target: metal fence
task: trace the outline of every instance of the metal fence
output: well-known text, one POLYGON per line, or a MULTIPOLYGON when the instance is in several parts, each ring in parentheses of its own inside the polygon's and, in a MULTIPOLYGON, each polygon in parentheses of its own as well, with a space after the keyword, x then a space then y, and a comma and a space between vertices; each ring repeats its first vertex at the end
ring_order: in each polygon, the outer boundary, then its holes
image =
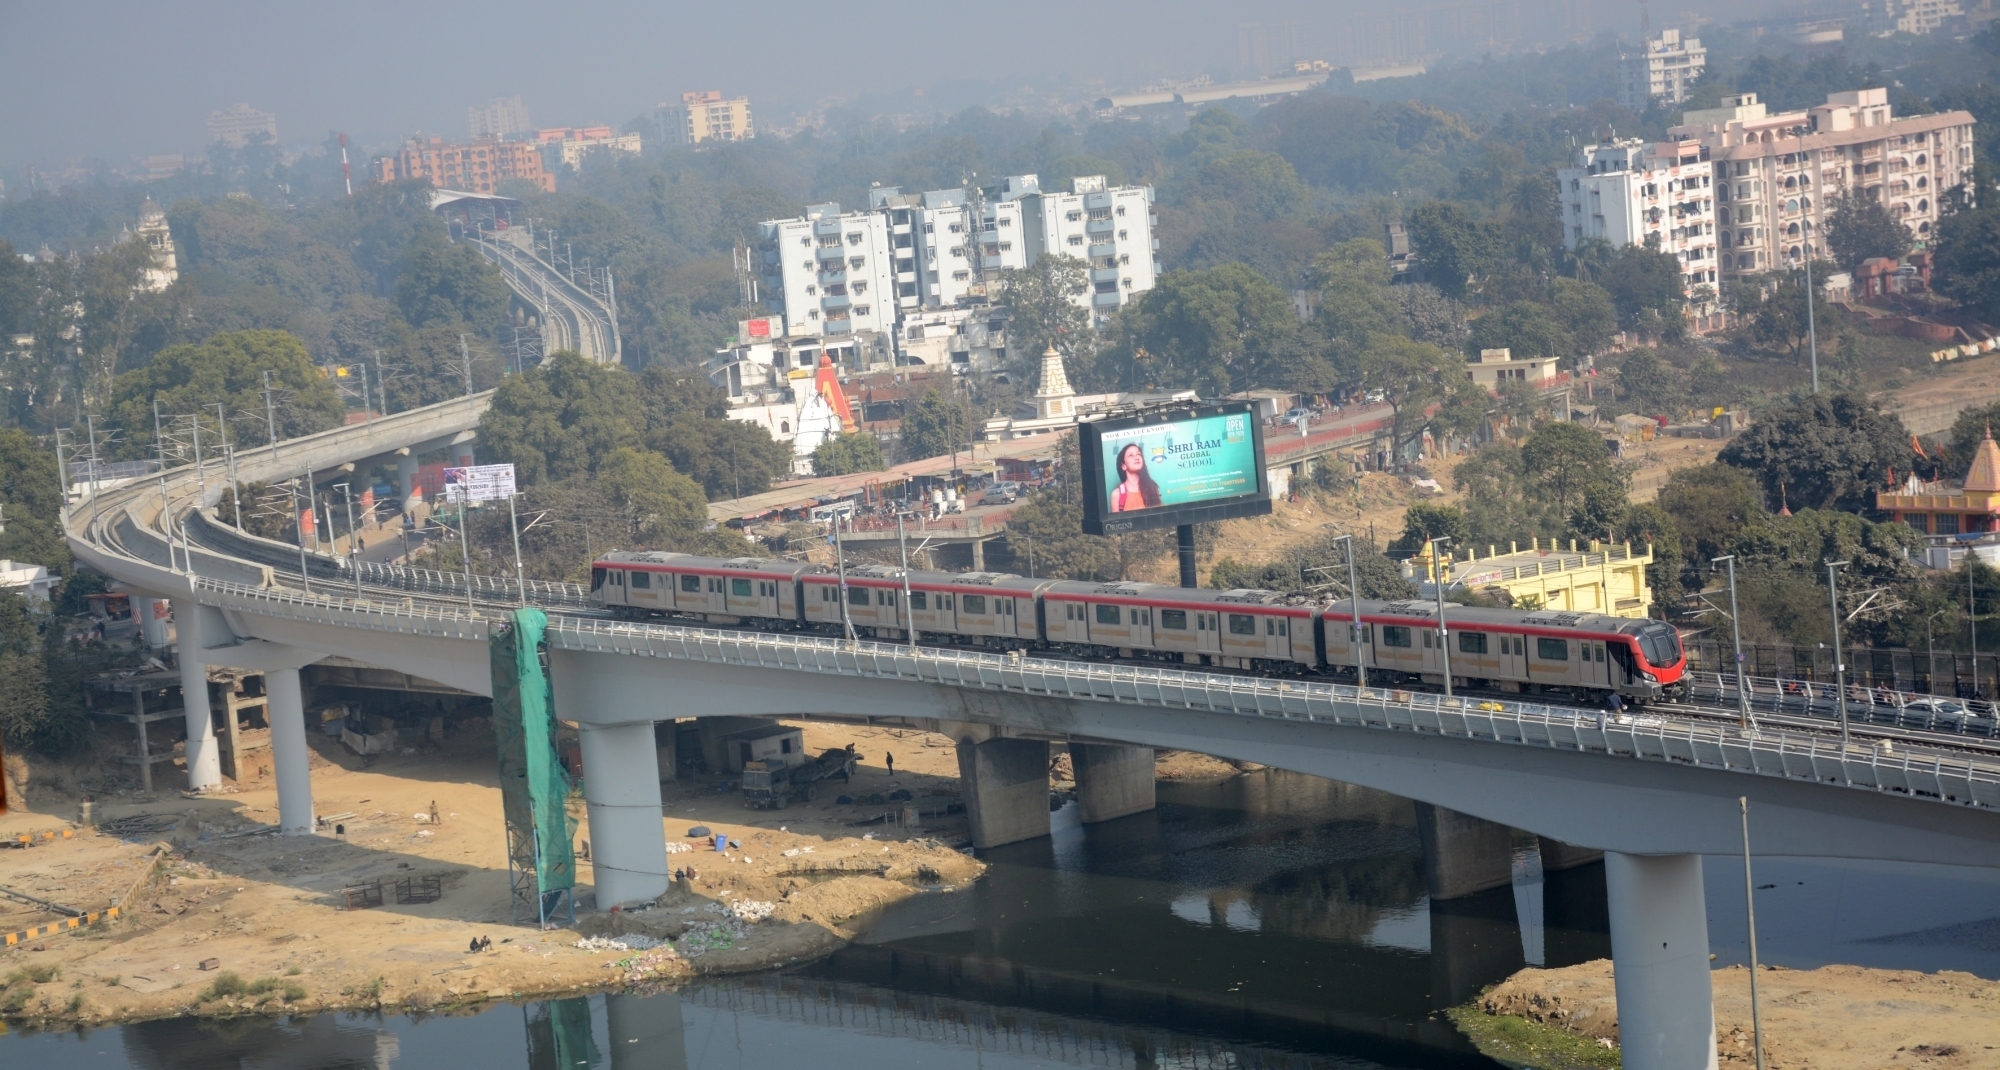
MULTIPOLYGON (((1849 646, 1845 662, 1848 682, 1906 692, 1990 699, 2000 692, 2000 652, 1972 654, 1940 649, 1933 651, 1849 646)), ((1745 672, 1753 676, 1831 684, 1835 679, 1834 649, 1827 646, 1758 645, 1744 645, 1745 672)), ((1733 649, 1725 640, 1703 639, 1689 642, 1686 647, 1690 672, 1733 673, 1733 649)))

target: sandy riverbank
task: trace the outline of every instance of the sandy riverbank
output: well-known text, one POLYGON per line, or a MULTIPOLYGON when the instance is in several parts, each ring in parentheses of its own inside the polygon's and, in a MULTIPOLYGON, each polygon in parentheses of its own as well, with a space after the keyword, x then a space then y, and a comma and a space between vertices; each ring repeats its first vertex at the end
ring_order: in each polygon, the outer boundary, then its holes
MULTIPOLYGON (((1879 1070, 1888 1066, 1953 1070, 2000 1067, 2000 983, 1959 972, 1922 973, 1835 965, 1807 971, 1765 967, 1758 977, 1767 1070, 1879 1070)), ((1617 1014, 1611 962, 1601 960, 1556 970, 1524 969, 1452 1016, 1485 1052, 1512 1065, 1554 1069, 1616 1066, 1617 1014)), ((1747 969, 1730 967, 1712 972, 1719 1062, 1722 1066, 1754 1067, 1747 969)))

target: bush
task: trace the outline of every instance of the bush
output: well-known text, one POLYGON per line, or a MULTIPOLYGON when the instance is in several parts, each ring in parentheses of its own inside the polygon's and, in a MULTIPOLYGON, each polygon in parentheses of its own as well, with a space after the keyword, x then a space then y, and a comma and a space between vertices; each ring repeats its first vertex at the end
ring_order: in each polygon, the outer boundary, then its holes
POLYGON ((199 1001, 203 1002, 241 995, 246 992, 247 986, 237 974, 231 971, 224 971, 218 975, 211 985, 200 994, 199 1001))

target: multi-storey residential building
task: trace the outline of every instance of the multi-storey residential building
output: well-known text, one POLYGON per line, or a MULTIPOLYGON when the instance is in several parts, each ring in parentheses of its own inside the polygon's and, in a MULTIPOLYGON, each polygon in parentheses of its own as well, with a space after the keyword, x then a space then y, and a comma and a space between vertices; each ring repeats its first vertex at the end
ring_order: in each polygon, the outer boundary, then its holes
POLYGON ((1110 187, 1103 175, 1074 177, 1070 194, 1042 191, 1036 175, 1006 178, 1000 189, 1001 200, 1020 202, 1030 264, 1044 256, 1065 255, 1085 261, 1090 271, 1090 291, 1082 299, 1101 321, 1116 312, 1117 308, 1153 287, 1158 275, 1156 255, 1159 244, 1152 232, 1157 221, 1152 210, 1154 192, 1151 187, 1110 187))
POLYGON ((760 222, 758 232, 765 274, 762 285, 768 302, 784 315, 786 337, 797 338, 892 330, 895 320, 898 283, 917 284, 913 248, 892 249, 889 217, 881 211, 842 212, 839 203, 809 205, 801 218, 760 222))
POLYGON ((1631 112, 1644 112, 1654 99, 1674 104, 1685 100, 1694 81, 1705 66, 1706 52, 1699 39, 1689 38, 1683 41, 1679 29, 1666 29, 1657 37, 1645 41, 1641 50, 1621 55, 1618 90, 1618 102, 1631 112))
POLYGON ((1717 284, 1719 269, 1716 207, 1711 168, 1695 146, 1675 142, 1652 144, 1636 139, 1583 148, 1574 166, 1557 169, 1566 248, 1573 250, 1586 240, 1602 240, 1615 247, 1650 244, 1680 260, 1685 289, 1717 284))
POLYGON ((1897 33, 1928 35, 1950 21, 1962 18, 1965 12, 1958 0, 1867 0, 1862 5, 1864 23, 1870 32, 1884 37, 1897 33))
POLYGON ((1808 110, 1771 115, 1752 93, 1726 99, 1723 108, 1687 112, 1669 135, 1680 140, 1683 155, 1697 148, 1713 168, 1720 260, 1725 278, 1795 265, 1809 252, 1823 256, 1826 248, 1817 240, 1835 195, 1850 190, 1884 202, 1921 246, 1931 239, 1942 195, 1969 180, 1973 161, 1973 116, 1964 110, 1901 118, 1893 116, 1884 88, 1830 94, 1826 103, 1808 110))
POLYGON ((1021 207, 1017 202, 971 198, 965 189, 932 191, 910 196, 893 187, 879 187, 870 191, 870 209, 887 214, 900 274, 903 259, 911 259, 915 280, 898 280, 898 307, 905 309, 950 307, 989 296, 980 285, 996 280, 1001 270, 1028 266, 1027 248, 1021 224, 1021 207), (972 218, 977 210, 981 224, 975 229, 972 218))
POLYGON ((533 130, 528 113, 519 95, 496 97, 484 104, 471 106, 467 109, 469 137, 476 139, 484 137, 504 137, 533 130))
POLYGON ((372 161, 378 181, 385 182, 420 177, 435 187, 478 193, 497 193, 500 181, 516 179, 532 182, 545 191, 554 192, 554 177, 544 168, 540 148, 536 143, 483 138, 464 144, 448 142, 440 137, 411 137, 395 155, 379 157, 372 161))
POLYGON ((227 109, 213 112, 208 116, 207 125, 211 142, 220 141, 234 148, 243 148, 252 136, 261 134, 275 140, 277 136, 276 114, 257 110, 246 103, 237 103, 227 109))
POLYGON ((663 144, 691 145, 709 141, 728 141, 747 140, 755 137, 748 97, 724 99, 719 90, 683 92, 680 103, 662 103, 655 106, 654 121, 663 144))
POLYGON ((561 167, 579 169, 588 155, 594 151, 639 155, 643 149, 641 137, 637 133, 616 135, 608 125, 598 125, 578 128, 544 128, 536 131, 536 137, 543 150, 545 168, 552 171, 561 167))

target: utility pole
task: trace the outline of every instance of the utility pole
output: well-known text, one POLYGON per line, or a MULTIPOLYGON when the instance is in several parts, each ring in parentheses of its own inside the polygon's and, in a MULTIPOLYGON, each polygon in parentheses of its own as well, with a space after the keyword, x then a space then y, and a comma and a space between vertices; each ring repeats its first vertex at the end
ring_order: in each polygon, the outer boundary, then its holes
POLYGON ((615 284, 611 269, 606 267, 605 274, 607 306, 612 334, 612 356, 614 363, 622 359, 622 344, 619 325, 615 284))
POLYGON ((155 427, 155 440, 156 456, 159 460, 162 472, 168 467, 164 446, 160 400, 156 397, 153 402, 152 408, 155 427))
POLYGON ((1350 647, 1355 651, 1357 675, 1357 687, 1362 690, 1367 689, 1366 668, 1367 653, 1364 649, 1363 638, 1364 634, 1359 607, 1359 596, 1357 566, 1353 546, 1353 534, 1339 536, 1345 547, 1347 568, 1349 573, 1351 617, 1350 647))
POLYGON ((519 588, 521 605, 526 607, 529 603, 525 581, 525 574, 520 545, 517 505, 518 492, 509 495, 510 523, 517 574, 517 584, 519 588))
POLYGON ((1445 620, 1445 609, 1446 603, 1444 591, 1442 543, 1451 542, 1450 537, 1432 537, 1432 562, 1437 613, 1437 625, 1436 634, 1443 666, 1444 693, 1447 699, 1453 696, 1448 640, 1448 631, 1445 620))
MULTIPOLYGON (((1973 565, 1976 557, 1969 547, 1965 553, 1965 568, 1967 576, 1969 641, 1971 650, 1972 698, 1977 700, 1979 693, 1976 609, 1973 565)), ((93 470, 95 465, 93 454, 93 470)))
POLYGON ((897 520, 899 550, 901 555, 902 571, 903 598, 906 616, 908 643, 914 653, 918 645, 918 631, 914 621, 914 606, 911 595, 908 552, 905 533, 904 514, 898 511, 897 520))
POLYGON ((352 485, 347 482, 335 485, 342 491, 349 525, 349 541, 348 558, 354 581, 355 596, 358 601, 362 596, 362 582, 359 568, 360 562, 357 539, 357 531, 354 521, 352 485))
POLYGON ((842 620, 845 638, 850 644, 857 638, 850 617, 848 598, 848 584, 844 566, 844 550, 840 535, 841 516, 836 514, 829 518, 833 529, 839 587, 839 594, 842 620))
POLYGON ((278 439, 275 426, 275 410, 270 379, 271 373, 268 369, 262 373, 263 385, 263 394, 267 411, 267 431, 274 461, 278 455, 278 439))
POLYGON ((226 472, 230 485, 232 502, 234 506, 237 527, 241 528, 240 498, 234 454, 227 437, 227 421, 225 403, 217 403, 219 431, 226 463, 226 472))
POLYGON ((292 498, 294 505, 295 527, 297 531, 297 540, 299 552, 302 584, 306 593, 311 593, 304 529, 306 518, 299 505, 299 495, 298 480, 296 476, 291 482, 292 498))
POLYGON ((1742 820, 1746 904, 1751 1005, 1753 1022, 1753 1046, 1757 1070, 1764 1070, 1764 1056, 1761 1040, 1761 1019, 1758 986, 1758 960, 1754 905, 1754 892, 1748 818, 1747 797, 1739 797, 1742 820))
POLYGON ((1734 656, 1740 727, 1748 730, 1751 726, 1750 713, 1744 673, 1744 656, 1742 652, 1738 611, 1735 570, 1736 558, 1733 554, 1712 559, 1712 563, 1726 562, 1727 566, 1730 600, 1730 617, 1733 635, 1734 656))
POLYGON ((1838 598, 1836 574, 1837 568, 1847 565, 1847 561, 1827 562, 1827 569, 1833 632, 1832 636, 1835 665, 1838 709, 1843 747, 1849 742, 1849 721, 1845 680, 1845 669, 1840 634, 1840 610, 1838 598))

